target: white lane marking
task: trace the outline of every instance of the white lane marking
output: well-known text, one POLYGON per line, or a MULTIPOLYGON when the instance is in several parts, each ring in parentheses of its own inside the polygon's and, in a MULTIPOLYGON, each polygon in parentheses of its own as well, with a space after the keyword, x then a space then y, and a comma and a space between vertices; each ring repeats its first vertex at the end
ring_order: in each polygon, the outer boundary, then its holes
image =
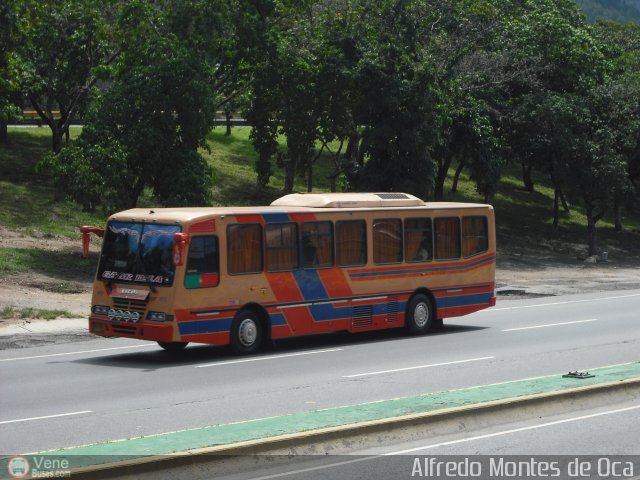
POLYGON ((66 413, 58 414, 43 416, 12 420, 0 421, 0 425, 4 424, 8 424, 22 422, 37 420, 54 418, 67 416, 78 415, 89 413, 93 413, 93 411, 88 410, 86 411, 82 411, 66 413))
POLYGON ((625 412, 633 410, 639 409, 640 405, 636 405, 629 407, 623 408, 581 416, 523 427, 496 432, 488 434, 470 437, 434 444, 393 452, 382 454, 385 455, 400 455, 428 449, 485 439, 500 436, 516 433, 568 423, 595 418, 602 416, 625 412))
POLYGON ((534 326, 522 327, 507 329, 502 330, 502 332, 507 332, 525 330, 533 329, 550 327, 568 325, 584 323, 597 321, 599 319, 587 319, 585 320, 573 321, 539 325, 534 326))
POLYGON ((135 348, 147 347, 156 346, 155 344, 139 344, 135 345, 118 347, 114 347, 99 349, 80 351, 50 354, 31 356, 21 357, 17 357, 4 359, 0 359, 0 362, 14 361, 19 360, 24 360, 42 358, 61 356, 80 354, 88 353, 92 353, 117 350, 135 348))
POLYGON ((506 430, 489 434, 476 436, 409 449, 384 453, 383 454, 357 458, 329 464, 322 465, 269 475, 251 478, 250 480, 267 480, 295 475, 359 463, 378 459, 382 456, 386 456, 401 455, 434 448, 468 442, 515 433, 567 423, 574 422, 611 414, 621 413, 640 408, 640 405, 608 411, 550 422, 514 429, 506 430))
POLYGON ((352 378, 364 376, 369 376, 381 374, 392 373, 411 370, 427 368, 450 365, 479 361, 493 359, 496 357, 490 356, 486 357, 467 359, 447 362, 415 366, 402 368, 371 372, 356 374, 346 375, 341 378, 352 378))
POLYGON ((640 296, 640 294, 630 294, 628 295, 616 296, 597 298, 578 300, 573 300, 540 304, 530 305, 525 305, 509 307, 494 307, 487 309, 481 310, 474 313, 488 313, 498 311, 517 310, 515 309, 533 308, 550 306, 563 305, 578 303, 590 302, 599 301, 621 299, 636 297, 640 296))
POLYGON ((313 351, 289 354, 274 355, 270 356, 259 357, 237 360, 228 361, 197 365, 193 366, 196 368, 200 368, 221 366, 240 363, 244 363, 262 361, 284 358, 308 355, 341 351, 344 349, 342 348, 336 348, 332 349, 318 350, 313 351))

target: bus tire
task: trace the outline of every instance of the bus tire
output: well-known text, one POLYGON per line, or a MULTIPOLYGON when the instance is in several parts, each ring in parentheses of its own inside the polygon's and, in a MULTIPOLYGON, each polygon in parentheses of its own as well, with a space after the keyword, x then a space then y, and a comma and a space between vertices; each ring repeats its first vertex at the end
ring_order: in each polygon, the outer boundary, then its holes
POLYGON ((230 342, 234 351, 239 354, 244 354, 256 352, 261 347, 263 336, 263 325, 258 316, 252 310, 243 310, 234 319, 231 326, 230 336, 231 336, 230 342))
POLYGON ((157 342, 160 347, 169 352, 175 353, 183 351, 188 344, 188 342, 157 342))
POLYGON ((425 294, 415 294, 410 301, 407 309, 405 325, 409 333, 413 335, 417 335, 425 333, 430 329, 433 321, 433 308, 430 300, 425 294))

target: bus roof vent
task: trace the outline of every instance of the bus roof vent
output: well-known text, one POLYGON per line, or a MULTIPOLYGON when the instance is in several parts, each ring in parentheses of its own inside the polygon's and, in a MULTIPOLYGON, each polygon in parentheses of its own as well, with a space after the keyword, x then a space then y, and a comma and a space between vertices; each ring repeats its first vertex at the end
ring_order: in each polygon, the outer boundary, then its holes
POLYGON ((407 194, 401 193, 377 193, 376 195, 380 198, 386 200, 388 200, 409 199, 410 198, 407 194))
POLYGON ((283 196, 270 204, 276 206, 290 206, 324 208, 368 208, 391 207, 400 207, 423 206, 427 203, 412 195, 404 193, 296 193, 283 196))

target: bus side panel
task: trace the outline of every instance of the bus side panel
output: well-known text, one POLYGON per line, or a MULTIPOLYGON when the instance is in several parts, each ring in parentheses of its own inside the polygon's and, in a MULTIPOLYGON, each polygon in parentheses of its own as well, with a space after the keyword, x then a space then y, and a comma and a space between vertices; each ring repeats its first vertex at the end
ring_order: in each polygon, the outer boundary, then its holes
POLYGON ((381 295, 405 294, 409 295, 421 289, 428 289, 435 299, 438 319, 463 315, 494 305, 494 289, 495 253, 489 253, 484 255, 460 261, 433 262, 411 265, 400 265, 350 270, 349 274, 356 292, 376 292, 381 295))

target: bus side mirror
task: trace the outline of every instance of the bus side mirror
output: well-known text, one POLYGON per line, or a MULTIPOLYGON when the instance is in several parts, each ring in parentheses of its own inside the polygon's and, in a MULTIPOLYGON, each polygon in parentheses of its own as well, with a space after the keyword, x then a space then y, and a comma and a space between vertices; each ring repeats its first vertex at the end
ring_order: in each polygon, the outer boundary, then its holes
POLYGON ((180 266, 184 264, 185 258, 186 246, 191 242, 191 235, 184 233, 177 232, 179 233, 174 233, 174 244, 172 250, 172 262, 174 266, 180 266))
POLYGON ((104 230, 98 227, 88 226, 81 226, 80 230, 82 234, 82 253, 84 258, 87 258, 89 254, 89 250, 90 236, 92 233, 96 235, 101 238, 104 236, 104 230))

